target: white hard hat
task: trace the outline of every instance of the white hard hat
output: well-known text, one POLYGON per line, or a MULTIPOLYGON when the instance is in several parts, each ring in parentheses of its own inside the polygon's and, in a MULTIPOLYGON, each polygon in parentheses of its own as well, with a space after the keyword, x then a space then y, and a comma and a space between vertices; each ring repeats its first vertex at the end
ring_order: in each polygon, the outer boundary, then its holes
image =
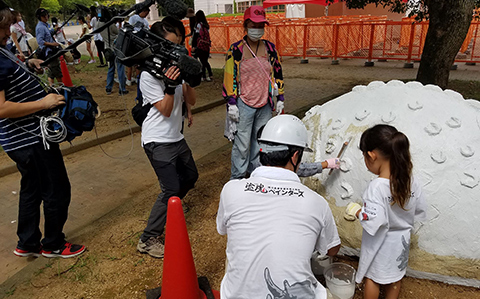
POLYGON ((287 145, 300 147, 309 152, 313 152, 308 146, 307 129, 301 120, 297 117, 293 115, 281 114, 270 119, 264 127, 258 140, 261 148, 260 151, 263 152, 279 151, 288 149, 289 148, 281 145, 287 145), (280 146, 268 146, 261 142, 266 142, 278 144, 280 146))

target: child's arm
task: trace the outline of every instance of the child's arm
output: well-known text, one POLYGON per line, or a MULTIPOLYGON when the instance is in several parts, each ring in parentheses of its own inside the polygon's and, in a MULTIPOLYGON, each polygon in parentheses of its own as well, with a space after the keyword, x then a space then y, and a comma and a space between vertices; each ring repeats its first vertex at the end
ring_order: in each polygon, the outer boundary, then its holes
POLYGON ((304 163, 301 163, 297 171, 297 175, 300 177, 307 177, 312 176, 318 173, 321 173, 323 169, 327 168, 332 169, 338 169, 340 166, 340 160, 337 158, 332 158, 326 160, 322 162, 304 163))

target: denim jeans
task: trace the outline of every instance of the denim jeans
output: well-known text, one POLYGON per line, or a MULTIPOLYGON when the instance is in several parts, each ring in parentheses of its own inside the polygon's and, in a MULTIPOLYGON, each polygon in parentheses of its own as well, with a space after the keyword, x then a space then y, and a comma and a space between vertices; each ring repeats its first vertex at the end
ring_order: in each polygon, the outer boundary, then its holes
POLYGON ((272 111, 270 105, 268 104, 260 108, 254 108, 247 105, 239 98, 237 100, 237 106, 239 110, 239 121, 237 124, 237 132, 232 146, 231 161, 231 179, 240 179, 245 177, 248 172, 254 171, 255 165, 259 165, 259 145, 257 141, 257 135, 260 128, 265 125, 272 116, 272 111))
POLYGON ((115 69, 116 67, 117 69, 117 77, 119 81, 119 90, 121 91, 125 91, 126 89, 125 85, 126 83, 125 66, 122 64, 120 62, 116 57, 115 59, 115 63, 111 62, 108 62, 109 66, 107 76, 107 81, 106 90, 108 91, 112 91, 114 81, 115 69))
POLYGON ((58 144, 52 143, 49 150, 44 149, 42 142, 12 151, 6 152, 9 156, 16 164, 21 176, 19 202, 19 208, 17 232, 19 239, 17 246, 21 249, 28 250, 33 250, 38 249, 41 243, 45 250, 56 250, 63 246, 65 239, 63 228, 68 216, 68 209, 71 198, 71 188, 62 156, 58 144), (44 223, 44 237, 41 241, 42 234, 39 228, 40 220, 40 206, 43 201, 43 207, 45 220, 44 223))
POLYGON ((182 199, 186 195, 189 190, 193 188, 198 178, 198 172, 190 149, 184 139, 174 143, 158 143, 152 142, 144 145, 144 150, 158 178, 162 191, 158 196, 153 206, 145 229, 141 237, 143 243, 151 237, 162 236, 166 222, 168 201, 170 197, 177 196, 182 199))

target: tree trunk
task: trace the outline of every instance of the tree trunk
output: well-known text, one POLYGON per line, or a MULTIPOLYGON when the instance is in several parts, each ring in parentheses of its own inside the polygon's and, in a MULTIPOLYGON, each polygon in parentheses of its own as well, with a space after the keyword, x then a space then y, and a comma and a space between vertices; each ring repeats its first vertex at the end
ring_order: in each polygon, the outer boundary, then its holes
POLYGON ((417 81, 426 84, 434 84, 443 88, 447 88, 450 69, 454 62, 456 56, 467 34, 472 18, 473 11, 476 0, 424 0, 428 8, 429 18, 429 25, 427 33, 417 77, 417 81))
POLYGON ((35 15, 35 11, 40 7, 42 0, 31 0, 27 1, 23 0, 7 0, 6 3, 10 5, 13 9, 20 12, 25 23, 27 31, 31 33, 35 36, 35 28, 38 20, 35 15))

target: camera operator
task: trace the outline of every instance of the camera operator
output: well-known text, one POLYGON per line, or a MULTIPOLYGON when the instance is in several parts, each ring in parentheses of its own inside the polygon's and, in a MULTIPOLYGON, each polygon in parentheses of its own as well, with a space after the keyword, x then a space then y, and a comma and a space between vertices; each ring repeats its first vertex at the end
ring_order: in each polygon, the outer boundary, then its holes
MULTIPOLYGON (((137 250, 142 253, 147 253, 151 256, 162 259, 164 252, 164 246, 161 238, 166 222, 168 199, 173 196, 183 198, 194 185, 198 178, 198 172, 191 152, 181 132, 183 120, 182 113, 182 105, 184 101, 188 104, 193 106, 196 101, 194 90, 186 84, 181 84, 174 86, 170 85, 168 81, 158 79, 147 71, 142 71, 140 77, 140 89, 143 96, 143 106, 149 103, 153 105, 142 125, 142 146, 158 178, 162 191, 158 196, 151 211, 147 225, 137 245, 137 250)), ((167 16, 163 20, 152 25, 151 32, 177 44, 183 44, 185 37, 185 29, 182 22, 172 17, 167 16)), ((180 76, 180 71, 175 65, 164 71, 167 78, 175 80, 180 76)))
POLYGON ((7 154, 15 163, 21 175, 17 234, 19 239, 16 249, 13 251, 15 255, 25 257, 31 256, 60 257, 64 258, 77 256, 85 251, 85 246, 72 244, 65 241, 63 228, 68 216, 68 209, 71 197, 71 191, 70 184, 59 145, 51 142, 49 151, 45 149, 42 142, 39 118, 33 115, 42 110, 51 109, 65 103, 64 97, 56 94, 47 94, 37 80, 26 67, 39 70, 42 60, 34 59, 27 60, 25 65, 5 48, 10 32, 9 28, 13 21, 13 16, 8 7, 0 0, 0 66, 0 132, 0 145, 7 154), (43 202, 44 218, 44 240, 39 227, 40 221, 40 207, 43 202))
MULTIPOLYGON (((56 53, 56 50, 59 45, 53 38, 47 23, 49 19, 49 11, 43 8, 38 8, 35 13, 36 16, 39 21, 36 27, 36 36, 37 42, 39 47, 37 51, 37 57, 41 59, 46 59, 50 55, 56 53)), ((62 83, 62 77, 63 77, 60 66, 60 62, 58 58, 55 58, 48 66, 48 78, 50 85, 53 85, 55 77, 59 83, 62 83)))
MULTIPOLYGON (((111 95, 114 82, 115 68, 117 71, 117 76, 119 83, 119 95, 123 95, 128 93, 128 90, 126 90, 126 85, 125 66, 118 61, 114 52, 114 43, 118 35, 118 29, 115 24, 111 24, 108 28, 104 30, 100 33, 103 40, 105 44, 105 48, 104 53, 105 59, 108 63, 108 69, 106 87, 106 91, 107 95, 111 95)), ((102 12, 98 23, 98 27, 103 26, 111 17, 111 13, 104 7, 100 9, 102 12)))

